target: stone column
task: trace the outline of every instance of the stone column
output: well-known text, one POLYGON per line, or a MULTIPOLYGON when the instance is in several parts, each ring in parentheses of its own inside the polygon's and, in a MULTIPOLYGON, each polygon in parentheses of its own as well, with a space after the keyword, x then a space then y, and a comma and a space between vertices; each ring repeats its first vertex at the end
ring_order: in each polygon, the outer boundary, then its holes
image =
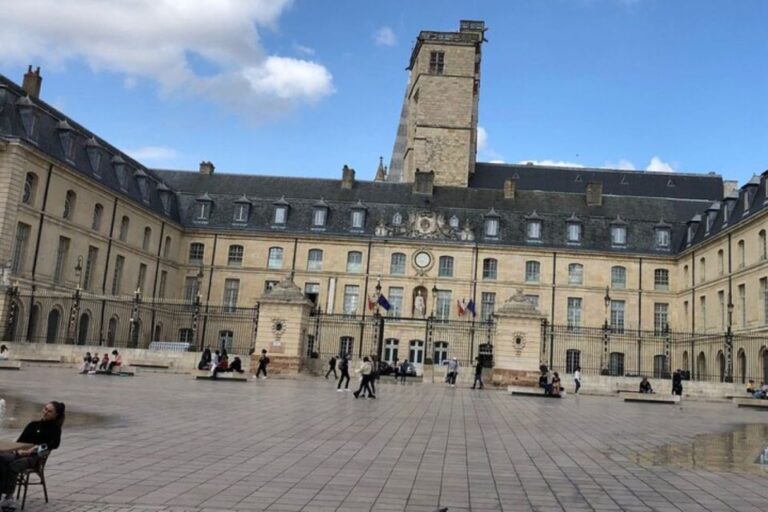
POLYGON ((298 286, 288 276, 286 278, 264 294, 260 299, 258 328, 257 333, 255 351, 251 359, 251 370, 255 373, 262 350, 266 349, 270 360, 268 372, 278 374, 292 374, 299 373, 303 343, 306 338, 312 304, 304 295, 298 286))
POLYGON ((525 297, 522 289, 518 289, 516 294, 508 299, 495 313, 496 328, 494 354, 494 367, 492 375, 492 381, 494 385, 503 386, 509 385, 530 386, 538 386, 541 349, 541 322, 544 317, 525 297))

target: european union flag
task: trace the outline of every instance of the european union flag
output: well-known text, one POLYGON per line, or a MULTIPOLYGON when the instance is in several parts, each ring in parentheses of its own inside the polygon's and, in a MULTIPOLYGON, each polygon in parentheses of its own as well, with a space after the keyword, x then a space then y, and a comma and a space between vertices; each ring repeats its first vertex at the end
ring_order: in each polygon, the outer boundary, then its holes
POLYGON ((473 300, 471 300, 467 303, 466 310, 469 311, 472 315, 473 317, 476 316, 475 304, 473 300))
POLYGON ((377 301, 378 305, 379 305, 387 311, 391 310, 391 305, 383 294, 381 294, 380 296, 379 294, 377 301))

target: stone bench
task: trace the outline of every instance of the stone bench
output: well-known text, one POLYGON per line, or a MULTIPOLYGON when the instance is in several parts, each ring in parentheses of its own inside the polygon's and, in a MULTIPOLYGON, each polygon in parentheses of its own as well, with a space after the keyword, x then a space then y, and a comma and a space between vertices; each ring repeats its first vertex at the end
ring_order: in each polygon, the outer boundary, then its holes
POLYGON ((21 362, 17 361, 2 360, 1 362, 0 360, 0 370, 20 370, 21 368, 21 362))
POLYGON ((626 402, 639 402, 652 403, 673 404, 680 403, 682 398, 678 395, 670 395, 650 393, 628 392, 620 392, 619 397, 626 402))
POLYGON ((733 401, 737 407, 741 407, 758 408, 768 410, 768 400, 764 399, 748 398, 734 398, 733 401))
POLYGON ((749 393, 745 392, 741 393, 729 393, 725 394, 724 398, 727 399, 751 399, 752 397, 753 396, 749 393))
POLYGON ((32 363, 55 364, 59 364, 63 362, 62 356, 57 357, 55 356, 44 357, 46 356, 24 356, 17 358, 19 361, 32 363))
POLYGON ((248 373, 228 372, 221 372, 217 373, 216 378, 213 378, 210 371, 204 370, 193 370, 192 374, 196 380, 210 380, 221 381, 244 382, 248 382, 248 373))
POLYGON ((169 369, 171 366, 171 364, 167 363, 152 361, 140 361, 130 360, 130 366, 135 367, 151 369, 169 369))
POLYGON ((511 395, 516 396, 534 396, 550 398, 560 398, 566 395, 565 390, 562 390, 560 396, 550 395, 545 395, 544 388, 539 387, 527 386, 508 386, 507 390, 511 395))
POLYGON ((136 375, 136 370, 132 368, 122 365, 111 372, 104 370, 97 370, 94 372, 89 374, 101 375, 112 376, 117 376, 132 377, 136 375))

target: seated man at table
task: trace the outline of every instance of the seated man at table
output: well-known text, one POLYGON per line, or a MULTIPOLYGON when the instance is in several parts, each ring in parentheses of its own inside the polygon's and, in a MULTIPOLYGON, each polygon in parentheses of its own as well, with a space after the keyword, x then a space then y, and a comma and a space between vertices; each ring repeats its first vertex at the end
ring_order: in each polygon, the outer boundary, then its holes
POLYGON ((61 438, 61 431, 65 418, 65 403, 53 401, 48 403, 43 407, 41 420, 30 422, 19 437, 17 442, 33 445, 29 448, 0 453, 0 499, 4 495, 5 499, 0 502, 0 508, 5 512, 12 512, 16 510, 16 503, 14 497, 14 493, 19 474, 24 470, 35 467, 41 457, 47 456, 48 452, 59 447, 61 438))
POLYGON ((648 394, 653 393, 653 390, 650 383, 647 378, 648 377, 643 377, 640 383, 639 390, 640 393, 648 394))

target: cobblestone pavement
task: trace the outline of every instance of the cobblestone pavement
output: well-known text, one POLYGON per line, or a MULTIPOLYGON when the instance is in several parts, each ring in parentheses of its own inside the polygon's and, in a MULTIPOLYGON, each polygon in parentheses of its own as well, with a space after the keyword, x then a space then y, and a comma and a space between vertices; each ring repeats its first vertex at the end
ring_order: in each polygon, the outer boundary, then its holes
MULTIPOLYGON (((763 411, 741 411, 726 403, 689 401, 680 406, 624 403, 613 397, 570 396, 562 400, 510 396, 500 391, 481 391, 430 384, 381 384, 377 400, 355 400, 350 393, 337 393, 332 383, 321 378, 270 379, 247 383, 194 381, 190 376, 142 373, 132 378, 81 376, 68 369, 28 367, 20 372, 0 372, 0 395, 37 400, 65 400, 69 412, 99 413, 107 417, 103 424, 65 427, 63 446, 52 454, 46 471, 52 503, 45 505, 39 488, 32 489, 26 511, 170 512, 235 511, 433 511, 441 506, 452 512, 521 511, 633 511, 768 510, 768 475, 757 468, 727 471, 646 462, 645 453, 670 444, 661 453, 678 453, 699 434, 727 433, 741 424, 764 424, 768 416, 763 411)), ((728 458, 731 448, 716 443, 688 456, 691 462, 713 450, 728 458)), ((11 439, 18 433, 0 430, 0 438, 11 439)))

